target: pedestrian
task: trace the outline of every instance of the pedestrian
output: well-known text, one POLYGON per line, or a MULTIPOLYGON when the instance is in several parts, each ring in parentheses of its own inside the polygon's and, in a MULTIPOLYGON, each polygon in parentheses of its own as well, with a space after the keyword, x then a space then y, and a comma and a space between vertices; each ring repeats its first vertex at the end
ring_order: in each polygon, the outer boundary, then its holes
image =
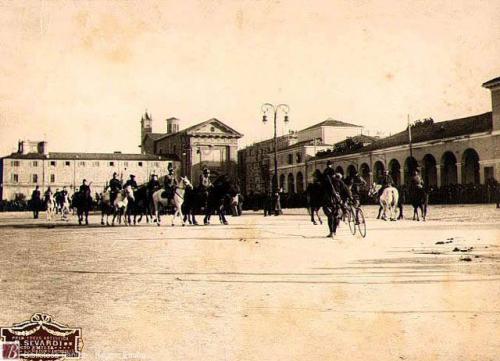
POLYGON ((34 219, 38 219, 39 217, 39 213, 41 206, 41 193, 37 184, 35 190, 33 190, 30 201, 34 219))

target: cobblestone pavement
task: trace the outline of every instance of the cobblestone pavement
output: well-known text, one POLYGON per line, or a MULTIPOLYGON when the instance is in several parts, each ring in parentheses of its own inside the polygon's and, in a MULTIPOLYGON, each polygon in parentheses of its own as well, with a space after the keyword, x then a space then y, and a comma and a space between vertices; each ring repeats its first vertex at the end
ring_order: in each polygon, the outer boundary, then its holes
POLYGON ((304 210, 289 210, 284 217, 267 217, 251 212, 229 220, 230 225, 159 227, 151 225, 104 227, 98 225, 98 216, 92 216, 90 227, 78 227, 73 219, 68 223, 33 220, 28 213, 0 214, 0 325, 5 326, 28 319, 35 311, 51 314, 58 322, 83 328, 84 360, 421 360, 498 360, 500 334, 499 211, 488 205, 431 207, 428 222, 383 222, 374 219, 375 207, 367 207, 368 236, 364 239, 351 235, 344 224, 334 240, 325 238, 326 226, 312 226, 304 210))

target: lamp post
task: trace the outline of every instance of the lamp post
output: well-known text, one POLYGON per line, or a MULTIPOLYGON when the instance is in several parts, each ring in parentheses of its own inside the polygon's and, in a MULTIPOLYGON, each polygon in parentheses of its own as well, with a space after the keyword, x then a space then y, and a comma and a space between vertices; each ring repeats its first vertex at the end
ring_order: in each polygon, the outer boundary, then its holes
POLYGON ((278 145, 277 134, 277 115, 280 110, 284 115, 284 121, 286 124, 289 120, 288 118, 289 106, 286 104, 281 104, 275 105, 268 103, 262 104, 262 110, 263 116, 262 120, 265 124, 267 121, 267 114, 270 113, 273 115, 274 125, 274 171, 273 192, 276 192, 278 189, 278 173, 277 150, 278 145))

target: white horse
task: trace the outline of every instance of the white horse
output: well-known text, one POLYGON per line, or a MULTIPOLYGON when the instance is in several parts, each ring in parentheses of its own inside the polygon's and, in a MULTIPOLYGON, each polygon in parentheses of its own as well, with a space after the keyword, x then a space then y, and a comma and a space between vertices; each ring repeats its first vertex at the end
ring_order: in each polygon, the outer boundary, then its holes
POLYGON ((118 214, 118 219, 120 225, 121 223, 121 218, 123 214, 123 216, 125 225, 128 225, 127 212, 128 203, 130 199, 134 200, 134 195, 132 187, 128 185, 118 193, 113 203, 114 210, 112 222, 112 225, 114 225, 115 219, 118 214))
POLYGON ((47 221, 51 221, 53 218, 55 214, 56 210, 56 202, 53 194, 51 192, 47 194, 49 195, 48 196, 45 201, 46 203, 46 217, 47 221))
POLYGON ((154 220, 159 227, 161 223, 159 208, 160 206, 165 207, 172 205, 174 209, 172 217, 171 225, 174 226, 174 221, 176 216, 179 216, 184 227, 185 223, 184 218, 182 211, 182 205, 184 202, 184 198, 186 187, 192 189, 193 187, 187 177, 181 177, 179 183, 174 191, 173 198, 166 198, 162 197, 162 193, 166 190, 163 188, 153 193, 152 197, 154 208, 155 216, 154 220))
MULTIPOLYGON (((385 188, 381 195, 379 199, 380 206, 383 208, 383 212, 382 219, 387 221, 387 210, 390 214, 390 221, 396 221, 397 214, 397 210, 399 198, 399 194, 398 190, 394 187, 390 186, 390 187, 385 188)), ((373 184, 368 194, 373 197, 377 196, 382 186, 378 184, 374 183, 373 184)))
POLYGON ((66 193, 62 202, 62 204, 60 204, 61 220, 68 220, 68 215, 70 211, 70 202, 69 195, 66 193))

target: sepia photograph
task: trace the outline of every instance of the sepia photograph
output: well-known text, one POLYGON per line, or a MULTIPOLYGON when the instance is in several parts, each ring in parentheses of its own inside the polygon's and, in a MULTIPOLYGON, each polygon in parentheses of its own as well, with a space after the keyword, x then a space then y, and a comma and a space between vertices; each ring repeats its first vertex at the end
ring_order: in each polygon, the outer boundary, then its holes
POLYGON ((497 361, 500 356, 500 0, 26 0, 0 0, 0 360, 47 361, 497 361))

